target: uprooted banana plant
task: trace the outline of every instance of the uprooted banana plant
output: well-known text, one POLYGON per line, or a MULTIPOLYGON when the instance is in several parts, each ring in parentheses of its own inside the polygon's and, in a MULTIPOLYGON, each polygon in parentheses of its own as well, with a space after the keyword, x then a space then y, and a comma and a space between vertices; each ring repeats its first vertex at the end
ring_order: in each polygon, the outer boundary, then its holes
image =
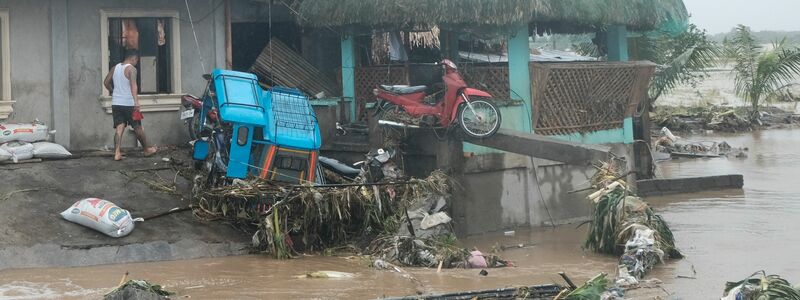
POLYGON ((595 207, 587 238, 584 247, 600 253, 621 255, 620 262, 625 268, 620 268, 622 274, 618 274, 618 283, 620 278, 625 278, 630 285, 637 284, 636 279, 642 278, 647 271, 665 258, 683 258, 682 254, 676 248, 673 235, 669 227, 660 215, 656 214, 648 204, 629 190, 625 181, 621 177, 614 164, 610 163, 605 163, 597 167, 598 172, 592 179, 593 186, 599 189, 589 196, 595 207))
POLYGON ((766 272, 762 270, 755 273, 743 280, 736 282, 727 282, 723 299, 736 299, 749 300, 772 299, 800 300, 800 291, 792 287, 789 282, 777 275, 766 275, 766 272))

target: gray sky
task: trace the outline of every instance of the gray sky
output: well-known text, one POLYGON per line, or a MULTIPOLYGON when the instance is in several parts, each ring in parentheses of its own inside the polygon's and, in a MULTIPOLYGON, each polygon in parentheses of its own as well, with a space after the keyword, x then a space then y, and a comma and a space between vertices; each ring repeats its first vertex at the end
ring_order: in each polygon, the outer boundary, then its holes
POLYGON ((755 31, 766 30, 800 30, 800 19, 798 15, 800 11, 800 0, 761 0, 757 1, 751 0, 683 0, 691 16, 691 22, 706 30, 710 33, 726 32, 738 24, 749 26, 755 31))

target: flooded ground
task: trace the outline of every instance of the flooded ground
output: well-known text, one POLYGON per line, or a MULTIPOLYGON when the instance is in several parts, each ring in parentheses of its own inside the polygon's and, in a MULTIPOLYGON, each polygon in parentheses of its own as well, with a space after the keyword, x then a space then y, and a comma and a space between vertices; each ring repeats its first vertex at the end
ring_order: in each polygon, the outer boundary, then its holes
MULTIPOLYGON (((577 229, 572 225, 555 229, 517 230, 514 236, 499 234, 486 235, 462 240, 465 246, 487 250, 496 245, 535 244, 527 248, 504 250, 500 255, 516 263, 515 268, 491 269, 488 276, 478 276, 478 270, 445 270, 438 274, 435 269, 407 268, 418 283, 391 272, 374 270, 368 267, 369 262, 356 258, 308 256, 293 260, 280 261, 259 256, 245 256, 184 261, 67 268, 9 270, 0 272, 0 298, 26 299, 55 298, 77 299, 98 298, 115 286, 127 271, 131 278, 151 280, 192 299, 279 299, 294 298, 317 299, 365 299, 423 293, 454 291, 561 282, 556 272, 565 271, 578 283, 600 272, 614 273, 617 258, 584 252, 581 248, 586 228, 577 229), (357 276, 350 279, 297 279, 292 276, 319 270, 350 272, 357 276)), ((658 173, 666 177, 678 177, 736 173, 745 174, 744 191, 725 191, 647 198, 671 225, 679 246, 687 256, 685 260, 671 261, 659 267, 648 275, 663 280, 666 292, 659 290, 632 293, 633 298, 648 299, 659 296, 663 299, 712 299, 720 297, 726 280, 739 280, 762 268, 769 273, 780 274, 794 283, 800 283, 800 236, 796 233, 800 212, 800 130, 772 130, 738 135, 689 137, 698 140, 727 140, 732 146, 749 148, 749 159, 720 158, 696 160, 676 160, 660 163, 658 173)))

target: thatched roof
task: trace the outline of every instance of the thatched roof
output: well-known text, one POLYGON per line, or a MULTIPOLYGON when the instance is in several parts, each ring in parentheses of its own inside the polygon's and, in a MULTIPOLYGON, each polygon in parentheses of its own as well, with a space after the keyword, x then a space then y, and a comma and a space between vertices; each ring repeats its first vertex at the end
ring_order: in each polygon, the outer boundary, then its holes
POLYGON ((568 33, 591 32, 609 25, 626 25, 633 30, 650 30, 665 22, 686 22, 688 14, 682 0, 303 0, 299 8, 299 21, 306 25, 314 27, 351 27, 400 29, 427 28, 434 25, 449 29, 490 29, 495 30, 523 24, 528 24, 540 32, 568 33))

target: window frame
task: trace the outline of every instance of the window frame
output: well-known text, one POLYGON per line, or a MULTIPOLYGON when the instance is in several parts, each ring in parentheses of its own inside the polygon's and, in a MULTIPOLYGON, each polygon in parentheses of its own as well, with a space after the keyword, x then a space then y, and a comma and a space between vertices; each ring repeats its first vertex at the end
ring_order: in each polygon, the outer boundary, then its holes
MULTIPOLYGON (((109 18, 169 18, 170 22, 169 42, 171 42, 169 55, 171 62, 170 70, 172 93, 164 94, 143 94, 139 95, 141 110, 145 112, 160 111, 177 111, 180 107, 180 98, 182 94, 181 79, 180 25, 179 12, 174 10, 143 10, 101 9, 100 17, 101 80, 108 74, 109 56, 108 38, 109 32, 109 18)), ((101 104, 107 113, 111 113, 111 96, 101 83, 100 100, 101 104)))
POLYGON ((11 93, 11 80, 10 47, 9 9, 5 8, 0 9, 0 64, 2 64, 2 68, 0 68, 0 78, 1 76, 0 85, 2 92, 0 95, 0 119, 7 119, 13 111, 13 105, 16 101, 12 100, 11 93))

